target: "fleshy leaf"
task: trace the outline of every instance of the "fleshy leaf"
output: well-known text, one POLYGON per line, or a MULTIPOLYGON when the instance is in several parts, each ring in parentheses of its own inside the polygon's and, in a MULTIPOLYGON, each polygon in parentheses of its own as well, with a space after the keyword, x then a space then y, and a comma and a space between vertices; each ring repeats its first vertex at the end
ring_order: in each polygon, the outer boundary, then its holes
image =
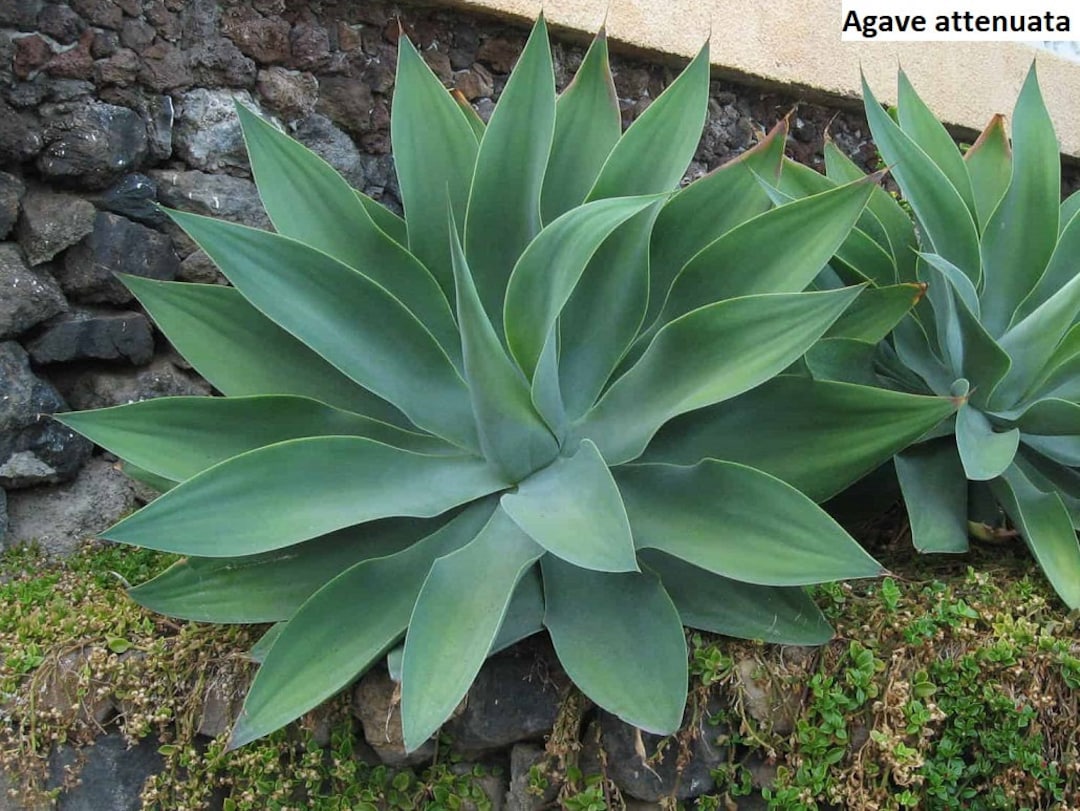
POLYGON ((402 722, 405 750, 416 751, 450 715, 468 691, 495 640, 519 580, 544 552, 498 508, 486 526, 467 545, 435 561, 417 598, 409 623, 402 664, 402 722))
POLYGON ((687 465, 709 457, 747 464, 780 478, 820 503, 830 498, 933 428, 955 411, 958 405, 946 398, 928 397, 844 383, 824 382, 784 374, 731 401, 683 415, 663 428, 647 449, 641 460, 687 465))
POLYGON ((574 565, 598 571, 621 572, 637 570, 633 538, 619 491, 607 465, 594 444, 585 439, 573 455, 558 458, 550 465, 521 482, 516 490, 502 496, 502 507, 518 526, 548 551, 574 565))
POLYGON ((419 453, 453 455, 461 451, 430 436, 404 430, 306 398, 273 395, 250 397, 164 397, 103 409, 57 415, 57 419, 108 450, 146 470, 173 481, 183 481, 216 464, 242 453, 289 439, 318 436, 358 436, 419 453))
POLYGON ((826 333, 826 338, 846 338, 877 343, 884 339, 920 299, 925 295, 927 287, 925 283, 906 283, 892 286, 866 288, 826 333))
POLYGON ((967 478, 976 481, 990 480, 999 476, 1011 465, 1017 451, 1020 435, 1019 430, 1015 428, 996 432, 986 415, 973 406, 964 404, 957 413, 956 430, 957 447, 967 478))
POLYGON ((1012 169, 1012 154, 1004 124, 1004 116, 996 113, 974 143, 964 156, 971 182, 978 222, 983 231, 986 226, 1009 185, 1012 169))
POLYGON ((954 440, 948 436, 914 445, 895 456, 894 462, 908 514, 913 544, 919 552, 962 553, 968 550, 968 483, 954 440))
POLYGON ((615 472, 638 548, 657 549, 700 568, 738 581, 773 586, 798 586, 841 579, 878 576, 884 570, 840 526, 809 498, 775 477, 743 465, 709 459, 688 467, 660 464, 637 464, 618 467, 615 472))
POLYGON ((654 573, 608 573, 579 568, 548 554, 542 560, 546 608, 545 621, 561 665, 582 692, 604 709, 632 725, 655 734, 672 734, 681 724, 687 696, 687 649, 679 613, 654 573))
POLYGON ((611 465, 637 458, 660 427, 674 416, 732 398, 775 376, 802 355, 832 324, 860 292, 858 287, 829 292, 757 295, 719 302, 688 313, 662 328, 637 363, 611 386, 601 400, 576 427, 580 436, 591 438, 611 465))
POLYGON ((360 386, 252 306, 237 290, 226 286, 157 281, 135 276, 122 276, 121 280, 130 289, 171 343, 216 389, 229 396, 276 394, 312 397, 328 404, 400 426, 410 426, 408 419, 388 402, 360 386))
POLYGON ((196 215, 174 212, 170 215, 209 254, 248 301, 356 382, 391 402, 408 415, 414 423, 466 449, 478 447, 467 386, 439 342, 403 304, 372 279, 322 253, 286 237, 196 215))
POLYGON ((492 114, 481 143, 469 196, 468 210, 464 225, 465 251, 480 298, 494 327, 501 332, 503 303, 507 282, 515 263, 541 228, 540 203, 545 170, 552 147, 556 110, 556 99, 552 61, 546 26, 541 14, 492 114))
POLYGON ((602 28, 593 41, 573 79, 557 100, 553 143, 543 182, 541 208, 543 223, 549 223, 583 202, 622 133, 620 108, 609 65, 606 33, 602 28))
POLYGON ((819 645, 829 641, 834 633, 821 611, 803 588, 754 585, 722 577, 691 565, 662 552, 647 549, 638 552, 644 564, 658 574, 665 589, 678 609, 682 623, 692 628, 739 638, 791 645, 819 645))
POLYGON ((490 517, 494 504, 490 501, 471 507, 438 532, 392 556, 363 561, 347 569, 312 595, 288 622, 256 674, 231 737, 229 747, 236 748, 276 730, 328 698, 357 677, 386 652, 405 631, 418 594, 434 560, 460 548, 473 539, 490 517))
POLYGON ((459 505, 501 489, 508 485, 484 460, 469 456, 425 456, 356 437, 318 437, 286 441, 245 453, 198 474, 101 534, 111 540, 185 554, 212 557, 235 557, 273 550, 356 524, 393 516, 432 517, 459 505), (350 482, 349 488, 339 487, 341 480, 350 482))

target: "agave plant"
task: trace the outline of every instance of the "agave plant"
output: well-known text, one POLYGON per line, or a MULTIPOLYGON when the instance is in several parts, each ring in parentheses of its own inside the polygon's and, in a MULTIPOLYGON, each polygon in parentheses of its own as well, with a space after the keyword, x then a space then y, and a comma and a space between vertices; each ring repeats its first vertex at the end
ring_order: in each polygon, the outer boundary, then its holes
POLYGON ((209 622, 276 623, 252 653, 261 663, 231 738, 235 747, 280 727, 347 685, 389 652, 400 675, 404 741, 416 749, 451 715, 488 655, 532 633, 547 631, 569 676, 594 702, 645 730, 669 734, 681 721, 688 686, 684 625, 737 636, 809 644, 826 641, 832 632, 803 587, 821 581, 878 575, 882 568, 806 495, 752 464, 753 448, 733 448, 734 460, 711 458, 711 447, 740 420, 766 420, 771 401, 798 398, 808 409, 864 418, 818 437, 811 419, 773 425, 768 454, 791 476, 834 492, 929 429, 955 408, 950 400, 794 378, 751 406, 722 409, 788 367, 826 333, 872 330, 880 304, 849 309, 862 287, 801 293, 847 236, 874 186, 863 179, 774 210, 755 177, 777 173, 782 157, 784 126, 743 157, 676 193, 705 119, 709 79, 707 48, 623 134, 603 36, 597 36, 572 84, 557 98, 544 20, 539 20, 487 125, 445 91, 406 37, 401 38, 391 132, 405 219, 356 192, 321 159, 248 110, 239 111, 258 188, 276 234, 174 211, 171 215, 222 269, 233 287, 125 279, 166 336, 225 397, 169 398, 64 416, 63 421, 116 453, 168 492, 105 532, 105 538, 187 555, 159 577, 132 590, 133 598, 159 612, 209 622), (652 448, 654 435, 679 415, 697 418, 696 428, 652 448))
MULTIPOLYGON (((1080 608, 1080 551, 1075 530, 1080 524, 1080 294, 1080 194, 1061 204, 1059 146, 1043 100, 1033 64, 1014 108, 1011 145, 1001 116, 996 114, 971 148, 964 154, 900 72, 898 105, 892 116, 878 103, 864 79, 866 111, 873 137, 914 215, 917 232, 892 200, 882 199, 868 213, 881 215, 867 228, 883 251, 900 246, 901 275, 930 284, 927 299, 899 324, 890 341, 846 353, 849 363, 818 368, 819 377, 874 378, 900 390, 958 396, 965 401, 956 414, 894 460, 908 512, 914 545, 924 552, 961 552, 967 550, 969 532, 989 540, 1020 534, 1065 604, 1080 608)), ((833 151, 829 174, 840 183, 861 173, 833 151)))

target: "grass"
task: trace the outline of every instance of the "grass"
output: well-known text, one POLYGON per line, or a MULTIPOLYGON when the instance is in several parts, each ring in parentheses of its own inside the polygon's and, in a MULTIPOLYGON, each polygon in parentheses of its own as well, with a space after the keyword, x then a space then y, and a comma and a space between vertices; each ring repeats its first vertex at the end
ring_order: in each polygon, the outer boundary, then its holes
MULTIPOLYGON (((815 594, 838 632, 833 643, 809 653, 691 633, 692 703, 709 711, 716 739, 732 744, 732 759, 714 772, 718 790, 696 802, 698 809, 726 809, 752 791, 763 774, 773 776, 764 793, 772 809, 817 809, 830 804, 853 809, 1074 809, 1080 808, 1080 656, 1076 613, 1066 614, 1020 545, 977 549, 965 557, 916 557, 901 542, 876 551, 894 573, 883 580, 821 587, 815 594), (746 661, 754 680, 780 710, 764 715, 746 698, 746 661)), ((88 544, 66 562, 51 561, 32 548, 12 550, 0 557, 0 739, 0 763, 17 775, 24 802, 47 799, 59 791, 46 783, 48 753, 58 742, 87 743, 113 723, 132 741, 154 734, 166 767, 144 788, 144 808, 307 809, 451 809, 491 807, 481 785, 486 772, 457 762, 445 746, 427 769, 395 771, 360 758, 347 697, 341 697, 289 728, 237 752, 226 752, 224 737, 208 741, 195 736, 209 683, 240 697, 252 668, 244 655, 264 629, 179 622, 144 611, 125 597, 124 584, 146 580, 173 562, 170 556, 121 546, 88 544)), ((558 788, 556 807, 592 810, 620 806, 623 800, 600 766, 583 765, 589 704, 571 693, 547 745, 548 758, 529 777, 536 792, 558 788)), ((686 756, 689 730, 664 743, 659 756, 686 756)))

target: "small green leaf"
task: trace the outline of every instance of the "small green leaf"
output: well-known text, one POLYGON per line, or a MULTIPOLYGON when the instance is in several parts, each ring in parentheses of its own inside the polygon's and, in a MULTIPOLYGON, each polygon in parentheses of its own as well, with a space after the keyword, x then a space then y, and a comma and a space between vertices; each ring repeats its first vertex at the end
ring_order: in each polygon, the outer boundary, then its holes
POLYGON ((555 125, 556 99, 552 61, 545 22, 541 14, 492 114, 481 143, 469 196, 468 210, 464 224, 465 253, 482 303, 494 327, 501 331, 504 293, 512 270, 522 253, 541 228, 540 202, 545 170, 551 150, 555 125))
POLYGON ((705 570, 742 582, 774 586, 797 586, 849 578, 878 576, 883 570, 839 525, 811 500, 781 480, 750 467, 709 459, 688 467, 660 464, 623 465, 615 470, 637 547, 657 549, 705 570))
POLYGON ((212 557, 235 557, 273 550, 356 524, 393 516, 431 517, 469 501, 504 488, 508 485, 486 462, 475 457, 427 456, 401 450, 359 437, 319 437, 286 441, 245 453, 198 474, 101 534, 111 540, 184 554, 212 557), (347 489, 337 486, 343 479, 351 484, 347 489))
POLYGON ((830 640, 835 634, 818 607, 803 588, 754 585, 722 577, 655 550, 641 550, 640 555, 644 564, 659 575, 664 588, 678 609, 682 623, 689 627, 733 637, 791 645, 821 645, 830 640))
POLYGON ((502 507, 514 522, 538 543, 553 554, 577 566, 599 571, 620 572, 637 570, 633 538, 619 491, 607 465, 594 444, 585 439, 573 455, 559 457, 550 465, 521 482, 516 490, 502 496, 502 507))
POLYGON ((402 664, 402 722, 405 750, 414 752, 438 729, 464 697, 492 647, 519 581, 544 551, 498 508, 486 526, 467 545, 435 561, 417 597, 409 623, 402 664))
POLYGON ((963 553, 968 550, 968 483, 953 437, 944 437, 913 445, 895 456, 894 463, 908 513, 914 547, 921 552, 963 553))
POLYGON ((309 598, 286 625, 257 672, 228 745, 232 750, 278 729, 324 701, 360 675, 404 633, 417 596, 434 560, 464 546, 481 530, 496 505, 489 501, 473 506, 436 533, 392 556, 363 561, 342 572, 309 598))
POLYGON ((107 639, 107 646, 110 651, 115 654, 123 654, 132 648, 133 644, 128 640, 122 637, 111 637, 107 639))
POLYGON ((687 696, 687 649, 679 613, 653 573, 605 573, 579 568, 548 555, 541 559, 546 605, 545 622, 560 662, 574 683, 596 704, 629 724, 655 734, 672 734, 681 724, 687 696))
POLYGON ((971 405, 963 405, 957 413, 956 430, 957 447, 967 478, 976 481, 987 481, 1000 476, 1011 464, 1018 448, 1020 433, 1016 428, 998 432, 984 413, 971 405))
POLYGON ((542 218, 545 225, 583 202, 622 133, 620 108, 608 61, 608 46, 605 32, 602 27, 586 54, 575 76, 557 100, 553 143, 544 178, 541 201, 542 218))
POLYGON ((673 321, 660 330, 638 362, 610 387, 599 403, 576 426, 579 436, 591 438, 611 465, 637 458, 660 427, 675 416, 734 397, 773 377, 799 358, 832 324, 860 292, 858 288, 846 288, 837 291, 746 296, 705 306, 673 321))

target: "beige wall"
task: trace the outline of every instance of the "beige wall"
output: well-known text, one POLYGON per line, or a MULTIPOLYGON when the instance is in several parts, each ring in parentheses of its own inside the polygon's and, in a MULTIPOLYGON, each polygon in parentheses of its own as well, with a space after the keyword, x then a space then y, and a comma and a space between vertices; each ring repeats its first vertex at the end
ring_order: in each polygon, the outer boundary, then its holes
POLYGON ((1041 86, 1065 153, 1080 157, 1080 64, 1018 43, 937 43, 840 42, 840 0, 782 0, 770 3, 751 0, 499 0, 454 0, 457 5, 485 9, 520 18, 533 19, 542 9, 551 24, 593 33, 605 19, 610 38, 646 50, 692 56, 712 31, 712 62, 719 68, 770 82, 808 87, 835 96, 860 98, 859 71, 862 66, 876 95, 883 101, 895 101, 896 66, 902 65, 920 94, 943 121, 979 130, 996 111, 1010 114, 1028 67, 1037 53, 1041 86))

